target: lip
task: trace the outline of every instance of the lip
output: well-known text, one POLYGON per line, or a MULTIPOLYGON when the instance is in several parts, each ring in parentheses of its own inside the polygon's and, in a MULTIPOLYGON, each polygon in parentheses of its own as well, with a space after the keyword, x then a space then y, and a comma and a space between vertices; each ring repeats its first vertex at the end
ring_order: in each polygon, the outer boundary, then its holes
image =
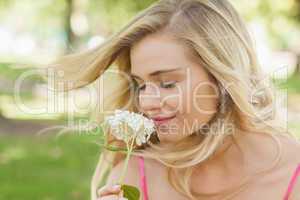
POLYGON ((168 121, 176 117, 176 115, 168 117, 156 117, 152 118, 152 119, 156 125, 159 125, 168 121))

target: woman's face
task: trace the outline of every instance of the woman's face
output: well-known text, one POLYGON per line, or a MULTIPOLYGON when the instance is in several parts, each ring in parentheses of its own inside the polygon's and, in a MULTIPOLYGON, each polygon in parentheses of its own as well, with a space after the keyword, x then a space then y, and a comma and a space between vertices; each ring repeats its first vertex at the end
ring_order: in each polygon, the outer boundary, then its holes
POLYGON ((131 65, 131 75, 137 85, 138 104, 137 106, 140 112, 144 113, 148 117, 154 120, 156 126, 159 139, 162 143, 176 142, 185 137, 190 135, 208 122, 213 117, 217 110, 218 100, 218 90, 214 81, 199 63, 189 55, 186 49, 169 35, 156 33, 147 36, 133 46, 130 53, 131 65))

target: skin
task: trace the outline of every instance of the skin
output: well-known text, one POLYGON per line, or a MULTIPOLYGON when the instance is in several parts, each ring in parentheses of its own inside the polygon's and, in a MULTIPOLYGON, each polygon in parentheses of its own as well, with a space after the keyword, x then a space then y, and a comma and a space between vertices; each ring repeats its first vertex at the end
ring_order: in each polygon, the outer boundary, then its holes
POLYGON ((137 94, 139 98, 139 102, 138 106, 141 112, 145 114, 150 118, 157 116, 171 116, 175 115, 177 116, 166 123, 157 126, 157 132, 161 143, 166 144, 176 142, 190 135, 208 122, 213 117, 217 110, 218 98, 218 88, 210 75, 206 72, 204 68, 191 58, 185 48, 173 38, 166 34, 156 34, 144 38, 143 42, 136 43, 131 50, 130 59, 131 57, 131 72, 133 79, 136 83, 138 88, 137 94), (149 74, 159 71, 167 70, 178 69, 175 71, 160 73, 153 76, 149 74))
MULTIPOLYGON (((217 93, 215 82, 209 75, 202 66, 189 56, 187 50, 171 36, 167 34, 158 33, 147 36, 132 47, 131 52, 131 72, 140 88, 139 95, 139 109, 149 117, 160 115, 169 116, 176 113, 176 117, 166 123, 162 129, 158 129, 157 133, 161 144, 169 145, 191 135, 197 129, 210 121, 216 112, 219 99, 217 93), (175 68, 183 68, 183 70, 160 74, 159 76, 149 76, 154 72, 160 70, 174 69, 175 68), (187 129, 185 124, 191 125, 197 121, 198 126, 191 126, 187 129), (173 82, 170 88, 161 87, 173 82), (190 78, 186 75, 190 69, 190 78)), ((257 169, 265 168, 270 165, 277 154, 275 142, 269 137, 258 134, 236 133, 242 136, 238 137, 240 150, 234 143, 222 156, 214 156, 197 167, 191 179, 191 189, 195 192, 208 194, 221 191, 238 183, 244 177, 252 173, 257 169), (245 166, 240 164, 245 161, 245 166), (244 158, 239 152, 243 152, 244 158)), ((300 144, 283 136, 279 137, 282 144, 282 158, 277 166, 260 178, 255 179, 232 200, 275 199, 282 199, 293 172, 300 160, 294 158, 300 150, 300 144)), ((146 175, 149 195, 149 199, 163 199, 184 200, 188 199, 172 188, 168 182, 166 167, 155 160, 145 159, 146 175)), ((108 184, 99 190, 100 199, 112 200, 121 199, 122 195, 121 190, 113 190, 114 181, 120 176, 124 163, 120 161, 112 170, 108 178, 108 184)), ((138 160, 134 156, 130 159, 125 183, 139 187, 138 160)), ((298 181, 290 199, 300 199, 300 181, 298 181)), ((221 196, 213 196, 200 198, 204 200, 221 200, 221 196)), ((228 137, 218 151, 225 147, 233 141, 228 137)))

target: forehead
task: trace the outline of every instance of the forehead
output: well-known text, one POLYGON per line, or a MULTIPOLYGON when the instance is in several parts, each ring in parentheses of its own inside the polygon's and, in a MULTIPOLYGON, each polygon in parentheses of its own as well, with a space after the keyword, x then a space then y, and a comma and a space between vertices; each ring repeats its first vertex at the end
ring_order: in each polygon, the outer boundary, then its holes
POLYGON ((141 75, 150 73, 154 71, 165 69, 182 67, 183 68, 187 67, 191 61, 188 57, 186 48, 173 37, 167 34, 156 33, 147 36, 132 46, 130 53, 131 65, 131 72, 135 74, 139 74, 141 75))

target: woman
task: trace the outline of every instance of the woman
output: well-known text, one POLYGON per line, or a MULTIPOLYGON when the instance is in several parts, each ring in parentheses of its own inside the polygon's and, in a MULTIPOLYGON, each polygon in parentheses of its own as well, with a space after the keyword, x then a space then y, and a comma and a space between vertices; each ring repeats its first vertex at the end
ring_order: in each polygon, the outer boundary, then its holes
MULTIPOLYGON (((104 80, 104 85, 108 80, 103 79, 112 67, 116 67, 120 71, 112 70, 115 80, 102 90, 98 89, 100 100, 94 116, 99 124, 108 112, 118 108, 125 108, 142 114, 154 120, 157 130, 147 144, 141 147, 135 146, 135 151, 130 160, 125 183, 140 187, 143 199, 163 199, 182 200, 186 199, 219 200, 231 199, 235 200, 300 199, 300 186, 297 181, 300 159, 297 155, 300 149, 299 143, 289 132, 285 130, 279 120, 272 89, 261 72, 252 41, 242 19, 227 0, 161 0, 137 15, 130 23, 100 46, 91 50, 62 58, 56 64, 57 69, 63 70, 64 74, 59 80, 67 83, 65 90, 85 86, 96 80, 104 80)), ((105 200, 122 199, 123 193, 115 183, 120 174, 124 164, 124 155, 120 153, 113 153, 103 150, 92 181, 92 200, 105 200), (102 179, 103 175, 111 169, 107 179, 102 179), (107 180, 98 188, 99 180, 107 180)), ((117 141, 113 136, 109 135, 110 143, 124 147, 123 143, 117 141)))

